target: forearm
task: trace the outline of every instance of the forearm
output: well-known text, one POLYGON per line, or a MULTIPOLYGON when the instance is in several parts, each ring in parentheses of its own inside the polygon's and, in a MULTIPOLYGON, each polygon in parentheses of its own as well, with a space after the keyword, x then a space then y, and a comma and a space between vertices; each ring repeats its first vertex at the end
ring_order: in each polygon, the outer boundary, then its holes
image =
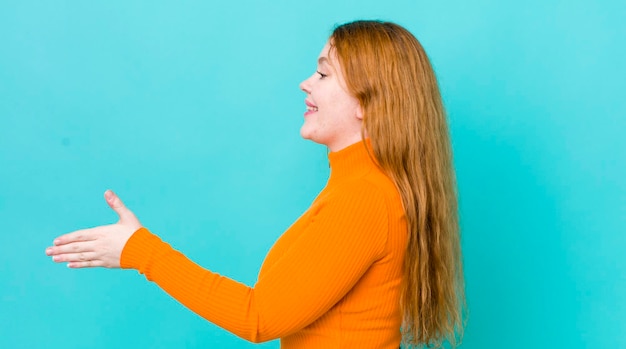
POLYGON ((133 268, 145 275, 147 279, 154 282, 170 295, 194 312, 215 324, 249 341, 258 342, 270 340, 279 337, 281 333, 261 333, 259 324, 260 320, 255 304, 254 289, 228 278, 212 272, 201 267, 142 227, 129 240, 122 253, 122 268, 133 268))

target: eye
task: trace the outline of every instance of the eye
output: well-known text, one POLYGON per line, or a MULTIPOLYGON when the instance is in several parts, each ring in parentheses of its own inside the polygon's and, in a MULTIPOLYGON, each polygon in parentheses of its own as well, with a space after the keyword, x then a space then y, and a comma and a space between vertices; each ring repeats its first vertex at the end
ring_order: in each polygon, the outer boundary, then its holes
POLYGON ((322 72, 318 71, 317 70, 317 74, 319 74, 321 79, 322 79, 328 76, 326 75, 328 74, 323 74, 322 72))

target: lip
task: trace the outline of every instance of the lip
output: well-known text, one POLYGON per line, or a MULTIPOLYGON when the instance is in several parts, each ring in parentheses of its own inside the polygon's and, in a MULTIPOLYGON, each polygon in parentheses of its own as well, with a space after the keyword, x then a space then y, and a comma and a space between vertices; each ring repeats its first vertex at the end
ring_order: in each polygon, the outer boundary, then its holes
MULTIPOLYGON (((309 107, 317 108, 317 106, 308 100, 305 99, 305 104, 308 108, 309 107)), ((307 110, 304 114, 305 117, 314 113, 318 111, 314 110, 307 110)))

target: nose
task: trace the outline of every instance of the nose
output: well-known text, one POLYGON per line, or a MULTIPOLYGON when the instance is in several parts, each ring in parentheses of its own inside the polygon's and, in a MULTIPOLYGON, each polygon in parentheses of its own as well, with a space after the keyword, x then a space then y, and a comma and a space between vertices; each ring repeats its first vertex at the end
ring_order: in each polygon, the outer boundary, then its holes
POLYGON ((308 94, 310 94, 311 91, 310 86, 310 81, 312 77, 310 77, 301 82, 299 86, 302 91, 308 94))

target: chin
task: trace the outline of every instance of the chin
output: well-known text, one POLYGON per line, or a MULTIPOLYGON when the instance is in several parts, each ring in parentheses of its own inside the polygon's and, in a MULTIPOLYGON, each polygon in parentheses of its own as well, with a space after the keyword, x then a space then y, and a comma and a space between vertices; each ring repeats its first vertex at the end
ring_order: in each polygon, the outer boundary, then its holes
POLYGON ((300 132, 300 136, 304 139, 307 139, 308 141, 309 138, 307 134, 308 133, 306 133, 301 130, 300 132))
POLYGON ((313 134, 301 131, 301 133, 300 134, 303 139, 314 142, 315 143, 324 145, 325 143, 316 138, 313 134))
POLYGON ((313 140, 313 134, 306 126, 306 124, 302 126, 300 130, 300 134, 303 139, 312 140, 313 140))

